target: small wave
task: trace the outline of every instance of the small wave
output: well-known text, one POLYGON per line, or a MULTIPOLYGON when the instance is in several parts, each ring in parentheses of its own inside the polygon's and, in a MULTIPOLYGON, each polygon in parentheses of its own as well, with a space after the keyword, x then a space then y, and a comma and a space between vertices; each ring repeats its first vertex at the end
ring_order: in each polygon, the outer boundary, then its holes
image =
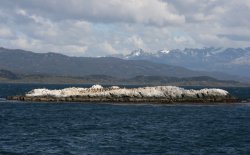
POLYGON ((245 99, 247 100, 242 100, 241 103, 250 103, 250 99, 245 99))
POLYGON ((3 102, 7 100, 4 98, 0 98, 0 102, 3 102))

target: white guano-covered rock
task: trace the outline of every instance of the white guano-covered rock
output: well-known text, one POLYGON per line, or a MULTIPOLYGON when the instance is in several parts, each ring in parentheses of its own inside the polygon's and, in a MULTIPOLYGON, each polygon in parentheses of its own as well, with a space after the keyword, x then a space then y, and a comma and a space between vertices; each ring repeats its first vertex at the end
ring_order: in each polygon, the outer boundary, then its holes
POLYGON ((32 97, 41 96, 65 97, 74 96, 81 96, 98 97, 121 98, 125 97, 138 98, 165 98, 176 99, 185 97, 192 98, 216 97, 221 97, 226 96, 229 94, 227 91, 220 89, 211 89, 191 90, 187 90, 179 87, 173 86, 162 86, 150 87, 130 88, 132 89, 125 88, 121 88, 117 86, 113 86, 108 88, 105 88, 100 85, 93 85, 92 87, 88 88, 78 88, 74 87, 57 90, 51 90, 43 88, 44 89, 35 89, 27 93, 26 96, 32 97))

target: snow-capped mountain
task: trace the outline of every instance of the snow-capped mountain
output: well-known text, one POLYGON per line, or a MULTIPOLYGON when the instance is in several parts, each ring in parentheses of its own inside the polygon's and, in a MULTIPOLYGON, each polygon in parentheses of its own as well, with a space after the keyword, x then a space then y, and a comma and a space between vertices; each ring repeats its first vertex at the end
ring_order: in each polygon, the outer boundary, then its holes
MULTIPOLYGON (((156 62, 134 60, 124 60, 112 57, 102 57, 98 58, 92 57, 72 57, 60 54, 52 53, 34 53, 30 51, 7 49, 0 47, 0 80, 3 79, 20 80, 20 78, 29 78, 23 80, 28 80, 34 76, 32 75, 42 75, 70 77, 83 77, 87 76, 87 79, 100 79, 99 77, 110 80, 110 76, 116 79, 131 79, 140 76, 132 81, 154 81, 158 82, 167 81, 174 79, 190 78, 195 81, 197 81, 196 77, 203 77, 197 80, 211 81, 211 77, 214 82, 221 80, 231 80, 245 82, 250 82, 250 78, 244 79, 238 76, 233 76, 229 74, 214 72, 209 72, 208 70, 198 71, 185 68, 188 65, 193 64, 192 60, 200 53, 190 51, 190 56, 181 50, 175 51, 162 50, 155 53, 148 53, 141 50, 135 51, 131 54, 123 57, 126 59, 146 59, 151 60, 156 62), (182 67, 174 65, 166 65, 174 62, 174 60, 180 60, 188 57, 195 57, 191 60, 187 59, 178 62, 184 63, 189 62, 185 67, 182 67), (167 63, 165 64, 161 63, 154 63, 159 61, 167 63), (148 78, 144 78, 145 75, 148 78)), ((236 66, 243 66, 249 67, 249 65, 245 65, 247 61, 247 57, 242 56, 231 60, 235 60, 231 63, 236 66), (241 65, 243 61, 244 65, 241 65)), ((249 68, 245 68, 246 73, 249 73, 249 68)), ((189 81, 191 80, 185 79, 189 81)))
POLYGON ((209 48, 205 48, 197 49, 187 48, 183 50, 178 49, 170 50, 165 49, 154 52, 146 52, 141 49, 135 50, 130 53, 131 54, 124 55, 120 58, 131 60, 147 60, 155 62, 186 67, 194 70, 213 71, 224 72, 236 75, 243 76, 250 76, 250 47, 246 48, 217 48, 211 47, 209 48))
POLYGON ((150 56, 153 54, 151 53, 146 52, 142 49, 136 49, 138 50, 133 50, 130 54, 126 55, 125 56, 126 59, 129 59, 135 57, 145 57, 150 56))

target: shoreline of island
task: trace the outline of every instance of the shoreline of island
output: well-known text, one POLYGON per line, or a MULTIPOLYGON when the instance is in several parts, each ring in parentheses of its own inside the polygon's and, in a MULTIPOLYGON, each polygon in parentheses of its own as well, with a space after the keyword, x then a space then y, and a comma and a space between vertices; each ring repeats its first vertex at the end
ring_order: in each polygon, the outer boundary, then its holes
POLYGON ((57 103, 62 102, 97 102, 102 103, 100 102, 109 103, 129 103, 134 104, 132 103, 138 104, 143 103, 147 103, 154 104, 152 103, 159 104, 164 104, 183 103, 200 103, 204 104, 209 103, 235 103, 242 102, 238 99, 229 97, 227 98, 218 98, 198 99, 175 99, 155 98, 145 98, 141 99, 135 98, 124 98, 126 97, 120 98, 89 98, 78 96, 62 97, 58 98, 58 97, 47 96, 37 97, 17 96, 9 96, 5 99, 10 100, 12 100, 30 102, 53 102, 57 103))
POLYGON ((227 91, 220 89, 212 88, 208 88, 197 90, 190 89, 190 90, 174 86, 161 86, 151 87, 129 88, 122 88, 115 86, 105 88, 100 85, 94 85, 89 88, 77 88, 75 87, 58 90, 54 90, 44 89, 45 88, 31 90, 31 91, 24 95, 10 96, 7 97, 7 100, 13 100, 35 102, 99 102, 122 103, 137 103, 135 104, 144 103, 170 104, 175 103, 233 103, 240 102, 240 100, 230 95, 227 91))

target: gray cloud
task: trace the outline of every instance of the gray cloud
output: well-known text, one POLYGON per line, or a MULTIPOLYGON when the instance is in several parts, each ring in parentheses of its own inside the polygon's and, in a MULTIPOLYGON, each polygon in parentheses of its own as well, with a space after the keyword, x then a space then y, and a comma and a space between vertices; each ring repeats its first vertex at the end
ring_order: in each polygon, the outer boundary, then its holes
POLYGON ((165 48, 171 49, 176 48, 213 46, 238 47, 249 46, 250 26, 250 2, 246 0, 240 0, 236 1, 232 0, 174 0, 145 0, 141 1, 129 0, 125 1, 121 0, 99 1, 101 0, 36 0, 38 1, 30 0, 2 0, 0 3, 0 45, 9 48, 19 48, 42 52, 52 51, 70 55, 83 56, 98 56, 121 53, 126 53, 136 48, 143 48, 149 51, 154 51, 165 48))
POLYGON ((226 38, 230 40, 237 41, 250 41, 250 36, 248 35, 239 35, 225 34, 218 34, 218 37, 222 38, 226 38))
POLYGON ((112 0, 103 2, 99 0, 90 0, 92 1, 84 0, 46 0, 41 1, 26 0, 22 1, 16 0, 15 0, 4 3, 4 4, 13 9, 17 9, 19 8, 24 9, 33 14, 39 14, 47 18, 50 18, 54 20, 63 20, 68 19, 83 20, 100 23, 112 23, 116 22, 135 23, 150 24, 160 26, 167 24, 180 24, 185 22, 185 16, 178 14, 173 7, 168 4, 158 0, 144 0, 143 2, 139 1, 131 0, 124 1, 120 0, 112 0))

